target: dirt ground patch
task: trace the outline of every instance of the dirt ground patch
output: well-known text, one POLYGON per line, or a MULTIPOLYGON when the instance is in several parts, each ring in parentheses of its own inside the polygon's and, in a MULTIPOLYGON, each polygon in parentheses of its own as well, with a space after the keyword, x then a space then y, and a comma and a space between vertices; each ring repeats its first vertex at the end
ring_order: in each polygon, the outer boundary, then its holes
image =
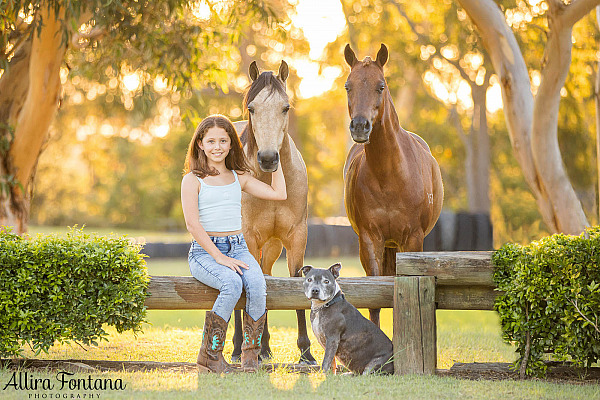
MULTIPOLYGON (((512 363, 460 363, 456 362, 449 370, 437 370, 436 373, 441 376, 449 376, 461 379, 478 380, 519 380, 519 372, 511 369, 512 363)), ((600 384, 600 368, 594 367, 588 369, 575 367, 566 363, 548 362, 548 368, 546 377, 540 380, 548 382, 578 384, 600 384)), ((527 378, 530 379, 540 379, 538 378, 527 378)))
MULTIPOLYGON (((194 372, 198 370, 195 363, 176 362, 127 361, 77 360, 72 359, 64 360, 16 359, 0 359, 0 367, 10 369, 41 370, 57 370, 75 372, 86 372, 125 371, 129 372, 159 370, 165 370, 177 372, 194 372)), ((452 377, 460 379, 477 380, 519 380, 518 371, 512 371, 510 363, 456 363, 449 369, 439 369, 435 371, 438 376, 452 377)), ((546 379, 540 379, 547 382, 578 384, 600 384, 600 367, 594 367, 587 369, 579 368, 563 363, 549 362, 546 379)), ((283 370, 293 373, 304 373, 317 372, 320 367, 295 364, 268 363, 262 366, 268 373, 277 370, 283 370)), ((344 373, 343 367, 337 371, 344 373)))

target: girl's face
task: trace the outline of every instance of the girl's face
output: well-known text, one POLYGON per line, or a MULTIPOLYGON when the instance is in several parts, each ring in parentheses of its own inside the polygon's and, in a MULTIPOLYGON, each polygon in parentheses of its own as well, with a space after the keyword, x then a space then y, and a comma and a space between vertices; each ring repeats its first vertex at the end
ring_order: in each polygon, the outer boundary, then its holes
POLYGON ((231 148, 231 140, 226 131, 222 128, 215 126, 216 127, 209 128, 199 144, 200 149, 203 150, 209 162, 218 164, 224 162, 231 148))

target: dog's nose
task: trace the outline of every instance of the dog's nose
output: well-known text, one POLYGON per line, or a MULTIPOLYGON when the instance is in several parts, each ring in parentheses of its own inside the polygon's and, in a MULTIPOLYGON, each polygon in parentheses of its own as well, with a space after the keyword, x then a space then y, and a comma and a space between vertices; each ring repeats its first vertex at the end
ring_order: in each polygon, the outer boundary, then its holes
POLYGON ((316 296, 320 295, 319 294, 319 289, 312 289, 311 291, 311 295, 316 296))

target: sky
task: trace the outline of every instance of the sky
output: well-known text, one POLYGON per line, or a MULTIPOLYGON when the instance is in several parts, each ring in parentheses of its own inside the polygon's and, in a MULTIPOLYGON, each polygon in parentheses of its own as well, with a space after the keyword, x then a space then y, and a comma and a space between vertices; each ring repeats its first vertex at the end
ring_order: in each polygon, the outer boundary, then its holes
POLYGON ((345 27, 345 20, 339 0, 297 0, 296 11, 296 16, 292 18, 294 25, 302 29, 310 45, 310 53, 307 57, 290 60, 290 64, 298 71, 298 75, 302 80, 299 87, 300 96, 304 98, 316 96, 330 89, 334 80, 344 71, 339 67, 326 67, 319 75, 319 67, 315 60, 320 59, 327 44, 333 41, 341 34, 345 27))

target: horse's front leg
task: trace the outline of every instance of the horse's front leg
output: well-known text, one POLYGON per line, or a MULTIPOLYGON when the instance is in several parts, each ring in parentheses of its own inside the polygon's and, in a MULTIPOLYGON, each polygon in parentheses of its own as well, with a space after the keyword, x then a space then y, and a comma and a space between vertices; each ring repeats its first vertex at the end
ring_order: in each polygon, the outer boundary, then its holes
MULTIPOLYGON (((284 243, 286 250, 288 269, 291 277, 301 277, 301 270, 303 266, 307 239, 307 227, 305 225, 293 229, 294 234, 287 243, 284 243)), ((318 365, 310 350, 310 340, 308 337, 305 310, 296 310, 298 325, 298 335, 297 344, 301 354, 299 364, 318 365)))
MULTIPOLYGON (((243 325, 240 310, 234 310, 234 325, 233 346, 234 346, 231 358, 232 362, 241 362, 241 347, 243 339, 243 325)), ((260 263, 260 248, 258 243, 257 236, 250 233, 245 233, 244 237, 248 247, 249 251, 254 258, 260 263)))
MULTIPOLYGON (((282 243, 278 238, 271 237, 262 247, 261 269, 265 275, 271 275, 273 266, 281 254, 283 246, 282 243)), ((261 344, 260 360, 266 360, 272 358, 272 352, 270 348, 270 333, 268 327, 268 316, 266 317, 261 344)))
MULTIPOLYGON (((376 234, 368 234, 359 230, 359 250, 360 260, 367 276, 381 276, 385 246, 384 238, 376 234)), ((380 325, 380 309, 369 309, 370 320, 379 327, 380 325)))

